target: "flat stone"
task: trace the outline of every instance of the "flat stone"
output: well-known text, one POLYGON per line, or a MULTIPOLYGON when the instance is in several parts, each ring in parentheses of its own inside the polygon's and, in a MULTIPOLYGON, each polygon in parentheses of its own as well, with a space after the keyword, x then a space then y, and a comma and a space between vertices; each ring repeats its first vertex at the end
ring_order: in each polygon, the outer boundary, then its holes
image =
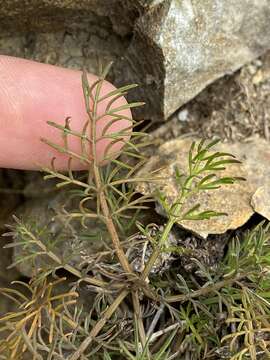
MULTIPOLYGON (((229 230, 234 230, 245 224, 255 211, 264 215, 258 206, 254 209, 251 202, 252 197, 258 188, 268 183, 270 176, 270 145, 266 140, 258 139, 251 139, 245 143, 225 144, 219 143, 215 148, 216 150, 233 154, 243 163, 230 165, 223 171, 219 172, 218 176, 227 176, 231 177, 236 176, 244 177, 247 181, 241 181, 231 185, 225 185, 215 190, 200 192, 189 197, 183 207, 184 212, 190 209, 197 204, 200 204, 200 211, 211 210, 219 212, 225 212, 227 216, 214 217, 208 220, 198 221, 184 221, 178 222, 182 227, 191 231, 200 237, 205 238, 210 234, 222 234, 229 230)), ((175 180, 175 169, 178 168, 182 173, 187 174, 188 164, 188 152, 193 139, 189 138, 183 139, 179 138, 165 143, 153 152, 154 154, 139 174, 148 174, 154 170, 160 169, 156 174, 160 177, 166 177, 166 182, 158 185, 157 183, 143 183, 138 185, 138 189, 141 193, 146 194, 152 193, 158 189, 165 194, 170 204, 176 201, 179 191, 178 187, 175 180)), ((157 212, 164 215, 164 211, 159 204, 156 208, 157 212)))

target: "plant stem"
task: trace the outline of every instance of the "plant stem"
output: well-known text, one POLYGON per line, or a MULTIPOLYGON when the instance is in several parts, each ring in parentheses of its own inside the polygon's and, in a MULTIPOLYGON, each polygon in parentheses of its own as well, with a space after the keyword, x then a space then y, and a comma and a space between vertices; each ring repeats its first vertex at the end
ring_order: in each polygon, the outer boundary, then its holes
POLYGON ((131 269, 130 265, 121 246, 119 237, 117 232, 113 221, 111 217, 109 209, 104 190, 104 185, 101 180, 98 161, 96 149, 97 139, 96 127, 97 115, 98 108, 97 110, 98 101, 103 82, 103 77, 98 84, 95 92, 92 111, 89 104, 88 99, 85 99, 87 113, 88 115, 90 127, 91 149, 91 155, 93 159, 89 168, 89 181, 92 175, 94 176, 95 183, 97 191, 97 195, 99 198, 101 209, 104 217, 104 221, 111 238, 113 244, 116 251, 117 256, 121 265, 125 272, 130 273, 131 269))
MULTIPOLYGON (((92 161, 89 167, 88 181, 89 185, 94 179, 101 211, 103 216, 103 220, 110 236, 118 259, 123 269, 127 273, 132 273, 132 271, 129 263, 121 245, 119 237, 110 212, 103 183, 101 179, 100 172, 96 149, 97 139, 96 129, 97 113, 97 107, 100 90, 102 86, 103 78, 98 84, 95 92, 92 111, 90 108, 89 102, 87 98, 85 98, 86 108, 89 120, 90 128, 91 148, 91 152, 92 161)), ((115 311, 130 291, 129 289, 122 291, 107 310, 104 315, 96 324, 91 331, 89 336, 85 339, 78 349, 69 360, 77 360, 82 355, 93 339, 98 334, 115 311)), ((138 316, 140 320, 140 301, 137 293, 132 292, 132 297, 135 308, 139 312, 138 316)), ((141 331, 140 333, 142 338, 144 339, 142 330, 143 324, 141 320, 139 322, 141 331)))
POLYGON ((47 249, 46 245, 45 245, 31 232, 25 227, 24 226, 24 230, 27 234, 37 246, 39 246, 47 256, 60 266, 67 271, 80 279, 82 279, 86 282, 92 285, 100 287, 104 287, 108 285, 105 281, 100 280, 93 277, 88 276, 84 278, 81 272, 72 266, 68 264, 63 264, 60 258, 55 254, 51 251, 47 249))
MULTIPOLYGON (((105 194, 103 189, 104 189, 103 185, 101 181, 100 176, 98 165, 94 162, 93 166, 94 176, 98 192, 100 203, 101 208, 106 226, 109 233, 115 250, 120 263, 123 269, 127 273, 132 273, 131 267, 121 246, 120 240, 112 218, 111 218, 109 209, 105 194)), ((132 292, 133 305, 138 322, 140 339, 144 346, 146 340, 145 337, 145 333, 141 313, 140 302, 137 290, 136 292, 132 292)))
POLYGON ((141 280, 146 280, 149 274, 159 255, 162 250, 163 245, 165 244, 168 238, 170 232, 175 222, 175 220, 176 219, 170 218, 167 223, 165 228, 163 232, 158 245, 154 250, 149 259, 143 271, 141 276, 141 280))
MULTIPOLYGON (((96 147, 97 141, 96 127, 97 115, 97 106, 99 95, 103 80, 101 80, 97 87, 94 99, 92 112, 87 101, 86 100, 86 105, 91 131, 90 138, 91 136, 91 148, 93 160, 89 169, 89 181, 93 175, 97 191, 97 194, 104 222, 112 241, 118 259, 123 269, 127 273, 132 273, 131 267, 121 245, 119 237, 110 212, 103 183, 101 179, 99 166, 97 159, 96 147)), ((138 292, 132 291, 132 296, 135 312, 138 319, 140 339, 144 345, 145 342, 145 333, 141 313, 140 302, 138 292)), ((106 316, 98 322, 93 329, 89 337, 81 345, 77 352, 80 356, 91 342, 93 337, 99 332, 106 323, 108 316, 106 316)), ((113 304, 115 304, 114 312, 125 297, 130 291, 126 290, 120 294, 124 294, 123 297, 118 297, 113 304)), ((78 358, 76 352, 70 360, 74 360, 78 358)))
POLYGON ((221 289, 222 288, 228 286, 241 279, 247 276, 249 274, 239 274, 232 278, 223 280, 216 283, 187 294, 182 294, 169 296, 164 299, 168 303, 180 302, 184 302, 189 300, 200 296, 204 296, 211 292, 214 292, 221 289))
POLYGON ((160 239, 158 245, 154 250, 149 259, 141 275, 141 280, 146 280, 161 251, 163 247, 166 243, 171 230, 176 221, 180 221, 179 215, 180 213, 185 199, 190 196, 194 192, 189 189, 193 179, 192 177, 193 173, 191 172, 189 177, 184 184, 181 191, 179 196, 175 203, 176 205, 172 205, 174 215, 170 215, 164 230, 160 239))
POLYGON ((111 317, 125 298, 129 293, 129 291, 127 290, 123 290, 117 297, 114 301, 108 308, 105 312, 101 319, 97 322, 91 331, 89 335, 82 343, 72 356, 71 356, 69 360, 75 360, 79 359, 82 354, 84 353, 87 348, 102 329, 106 323, 111 317))
MULTIPOLYGON (((104 192, 101 190, 99 193, 99 195, 100 203, 106 226, 111 238, 114 247, 118 258, 121 265, 125 272, 130 273, 132 272, 130 265, 123 250, 121 246, 120 240, 113 221, 110 215, 110 213, 106 198, 104 192)), ((100 180, 100 175, 97 166, 95 166, 94 172, 96 183, 97 188, 99 189, 103 188, 100 180)))
MULTIPOLYGON (((100 177, 98 165, 94 164, 93 168, 96 185, 98 190, 101 189, 98 193, 99 194, 100 204, 106 226, 109 233, 119 261, 123 269, 127 273, 132 273, 132 271, 129 263, 121 246, 120 240, 113 221, 110 215, 109 209, 105 195, 104 191, 102 189, 102 185, 100 177)), ((140 338, 143 345, 145 344, 145 333, 141 313, 140 302, 137 290, 136 292, 132 292, 132 296, 134 309, 138 320, 139 332, 140 338)), ((105 325, 107 318, 105 318, 104 322, 100 323, 101 327, 100 329, 105 325)), ((117 306, 121 304, 119 303, 117 306)), ((99 323, 95 324, 98 325, 99 323)))
POLYGON ((142 343, 143 348, 144 347, 146 343, 146 336, 143 322, 141 309, 139 296, 138 291, 133 291, 132 294, 133 306, 136 318, 137 318, 138 329, 141 343, 142 343))

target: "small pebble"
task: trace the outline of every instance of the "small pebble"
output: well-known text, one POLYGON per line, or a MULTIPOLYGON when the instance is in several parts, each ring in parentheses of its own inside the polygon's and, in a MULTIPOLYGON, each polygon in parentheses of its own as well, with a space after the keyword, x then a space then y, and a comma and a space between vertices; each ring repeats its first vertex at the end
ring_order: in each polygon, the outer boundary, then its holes
POLYGON ((184 122, 188 121, 188 117, 189 113, 187 109, 182 109, 184 110, 179 111, 178 116, 179 121, 184 122))

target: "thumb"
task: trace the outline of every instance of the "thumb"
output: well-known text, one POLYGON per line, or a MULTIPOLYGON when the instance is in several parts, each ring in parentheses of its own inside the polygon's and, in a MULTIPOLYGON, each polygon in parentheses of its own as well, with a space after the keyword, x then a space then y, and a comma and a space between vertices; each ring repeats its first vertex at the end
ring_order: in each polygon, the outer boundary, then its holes
MULTIPOLYGON (((39 164, 47 167, 52 157, 56 157, 56 167, 64 171, 67 167, 67 156, 58 152, 40 141, 42 137, 62 146, 63 142, 61 131, 48 125, 46 121, 52 121, 63 126, 65 118, 71 117, 70 127, 75 131, 80 132, 87 119, 81 82, 81 72, 26 60, 0 55, 0 167, 23 169, 37 169, 39 164)), ((112 124, 108 132, 115 132, 128 127, 131 123, 122 119, 112 124)), ((81 146, 80 139, 70 135, 69 146, 71 151, 80 153, 81 146)), ((97 146, 98 157, 102 157, 109 140, 101 140, 97 146)), ((116 88, 113 85, 105 81, 101 89, 101 97, 116 88)), ((101 133, 103 128, 108 121, 108 117, 104 117, 97 125, 97 133, 101 133)), ((102 114, 111 99, 106 99, 99 104, 98 113, 102 114)), ((118 107, 126 104, 125 97, 119 97, 113 106, 118 107)), ((72 164, 73 169, 83 169, 83 164, 75 160, 72 164)), ((90 86, 97 78, 89 73, 88 79, 90 86)), ((121 114, 131 118, 130 109, 122 110, 121 114)), ((113 150, 120 150, 121 144, 114 144, 113 150)))

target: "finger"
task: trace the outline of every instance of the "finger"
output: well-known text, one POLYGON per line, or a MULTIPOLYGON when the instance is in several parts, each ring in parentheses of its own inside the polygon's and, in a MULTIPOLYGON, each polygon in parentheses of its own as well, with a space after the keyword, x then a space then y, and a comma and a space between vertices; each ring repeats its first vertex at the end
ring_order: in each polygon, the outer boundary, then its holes
MULTIPOLYGON (((64 126, 66 117, 71 117, 70 127, 74 130, 80 132, 87 119, 81 81, 81 72, 40 63, 6 56, 0 56, 0 167, 23 169, 37 169, 41 166, 49 166, 52 157, 56 157, 56 168, 63 170, 68 166, 68 156, 64 154, 59 154, 56 150, 41 142, 40 138, 42 137, 62 146, 64 143, 61 131, 48 125, 46 121, 52 121, 64 126)), ((81 154, 81 142, 79 138, 69 135, 68 140, 69 150, 81 154)), ((112 124, 108 130, 108 133, 122 130, 130 126, 130 122, 123 119, 112 124)), ((105 139, 98 142, 97 149, 98 158, 101 158, 110 140, 105 139)), ((101 97, 116 88, 113 85, 105 81, 101 89, 101 97)), ((106 123, 111 119, 107 116, 98 122, 97 127, 98 137, 106 123)), ((106 99, 99 104, 97 113, 101 115, 104 111, 110 99, 106 99)), ((86 165, 77 160, 72 160, 72 169, 85 169, 86 165)), ((123 105, 127 102, 124 97, 120 97, 113 105, 113 109, 123 105)), ((97 78, 89 73, 88 79, 90 86, 97 78)), ((122 114, 131 118, 130 109, 120 111, 122 114)), ((120 150, 122 143, 113 145, 113 151, 120 150)))

